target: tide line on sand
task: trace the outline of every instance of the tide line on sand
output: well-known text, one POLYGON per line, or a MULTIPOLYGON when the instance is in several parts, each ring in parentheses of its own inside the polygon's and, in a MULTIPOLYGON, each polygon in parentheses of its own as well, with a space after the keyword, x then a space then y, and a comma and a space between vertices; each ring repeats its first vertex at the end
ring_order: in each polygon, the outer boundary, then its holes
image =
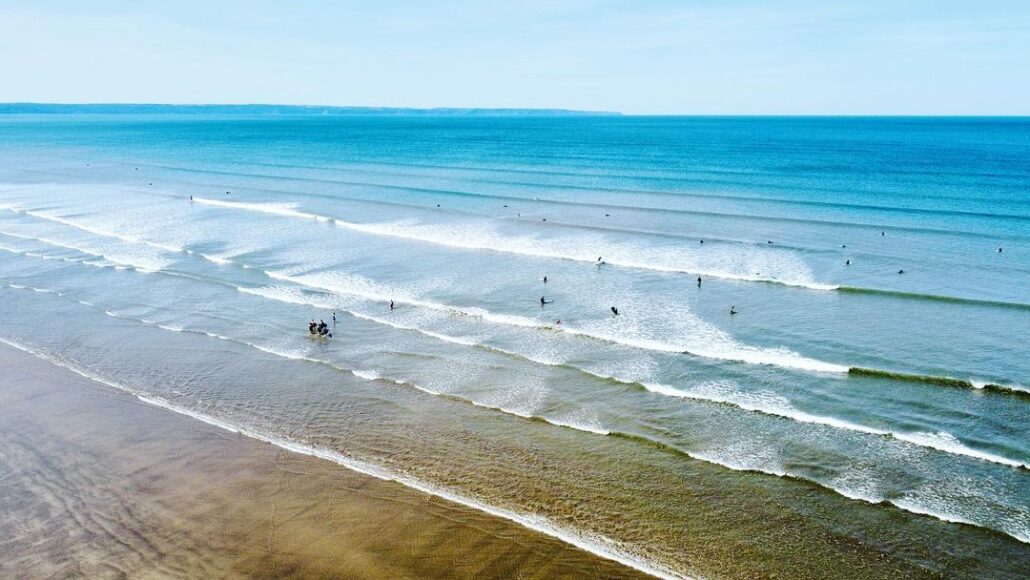
POLYGON ((386 481, 392 481, 424 493, 497 517, 508 520, 529 529, 557 539, 597 556, 614 561, 641 572, 659 578, 680 579, 689 578, 656 562, 649 561, 630 552, 616 541, 602 535, 587 533, 562 526, 543 516, 524 513, 486 503, 476 498, 445 489, 406 475, 401 474, 369 462, 353 458, 336 451, 309 445, 233 424, 215 417, 178 406, 162 398, 150 395, 75 367, 56 358, 0 337, 0 342, 97 383, 131 394, 141 401, 203 422, 216 427, 274 445, 291 452, 307 455, 330 461, 356 472, 386 481))

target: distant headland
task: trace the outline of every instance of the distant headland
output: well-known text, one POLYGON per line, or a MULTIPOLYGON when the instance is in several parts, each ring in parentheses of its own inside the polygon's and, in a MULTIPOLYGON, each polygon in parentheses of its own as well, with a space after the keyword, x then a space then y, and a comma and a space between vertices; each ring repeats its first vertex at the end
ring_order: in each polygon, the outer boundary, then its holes
POLYGON ((602 111, 584 111, 561 109, 479 108, 401 108, 379 107, 301 105, 249 104, 133 104, 103 103, 89 104, 16 102, 18 103, 0 103, 0 114, 201 114, 224 115, 273 115, 378 116, 396 115, 504 117, 515 116, 617 116, 622 113, 602 111))

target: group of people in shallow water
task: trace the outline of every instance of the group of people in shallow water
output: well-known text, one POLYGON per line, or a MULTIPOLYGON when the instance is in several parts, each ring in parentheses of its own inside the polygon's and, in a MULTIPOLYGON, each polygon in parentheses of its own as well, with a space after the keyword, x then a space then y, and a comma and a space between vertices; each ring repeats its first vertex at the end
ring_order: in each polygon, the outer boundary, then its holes
MULTIPOLYGON (((333 337, 328 324, 324 320, 320 320, 317 324, 312 318, 309 323, 309 333, 313 336, 317 336, 329 338, 333 337)), ((335 321, 335 312, 334 314, 334 323, 335 321)))

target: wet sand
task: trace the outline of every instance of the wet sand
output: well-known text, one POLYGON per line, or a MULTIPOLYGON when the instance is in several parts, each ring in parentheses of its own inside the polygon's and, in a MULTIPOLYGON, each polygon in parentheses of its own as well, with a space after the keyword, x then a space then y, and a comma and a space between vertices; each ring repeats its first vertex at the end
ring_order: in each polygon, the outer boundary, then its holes
POLYGON ((300 455, 152 406, 19 351, 0 346, 0 578, 80 577, 103 578, 197 577, 345 577, 349 578, 502 577, 537 578, 573 577, 640 577, 635 571, 507 521, 388 482, 358 474, 327 461, 300 455))

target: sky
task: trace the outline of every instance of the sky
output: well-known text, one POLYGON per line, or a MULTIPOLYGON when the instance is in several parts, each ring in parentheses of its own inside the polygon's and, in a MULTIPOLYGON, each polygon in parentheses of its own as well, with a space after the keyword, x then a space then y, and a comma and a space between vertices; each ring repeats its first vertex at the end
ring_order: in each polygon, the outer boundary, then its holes
POLYGON ((811 114, 1030 115, 1030 1, 973 0, 815 1, 572 0, 338 1, 116 1, 0 0, 0 102, 255 103, 399 107, 561 108, 647 114, 811 114))

